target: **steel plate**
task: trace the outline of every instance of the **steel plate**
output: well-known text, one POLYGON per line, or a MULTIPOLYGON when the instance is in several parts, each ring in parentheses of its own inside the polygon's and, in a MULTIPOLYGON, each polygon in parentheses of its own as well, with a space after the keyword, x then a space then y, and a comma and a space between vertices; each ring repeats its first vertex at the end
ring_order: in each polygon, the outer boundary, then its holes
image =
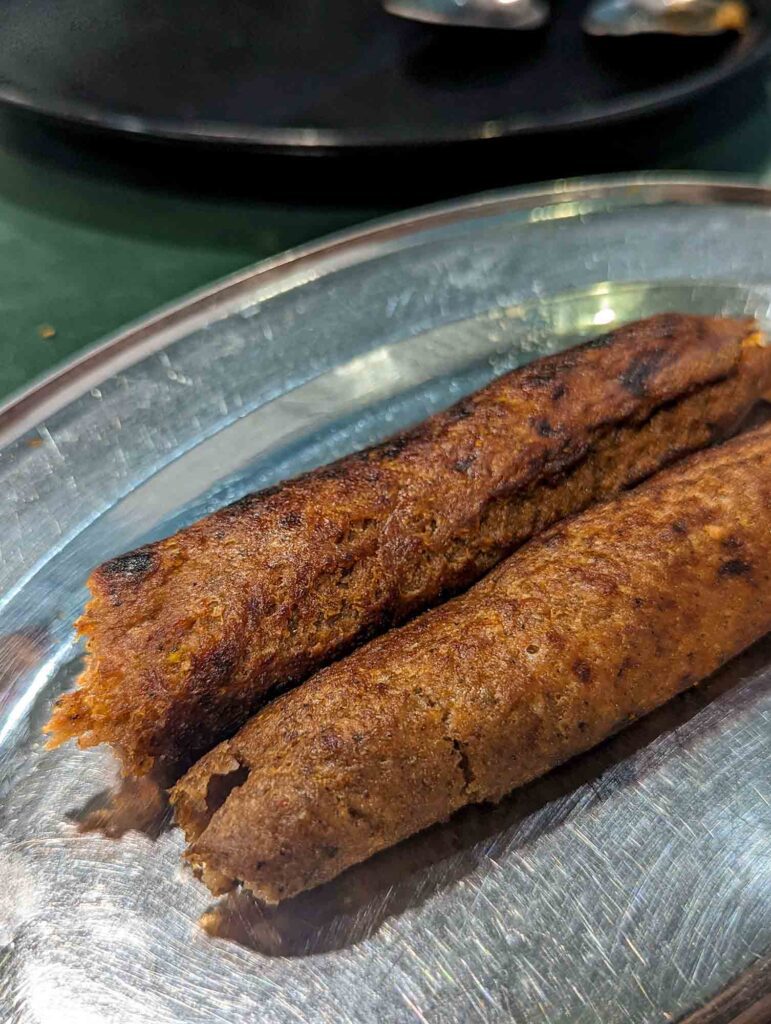
POLYGON ((229 499, 374 441, 444 405, 502 371, 618 322, 665 309, 754 314, 771 323, 771 191, 738 184, 644 180, 555 184, 539 190, 492 195, 391 221, 258 267, 124 332, 0 410, 0 788, 0 1019, 18 1024, 316 1022, 645 1022, 729 1020, 746 1011, 766 1020, 771 944, 770 644, 766 640, 699 689, 494 808, 474 808, 275 911, 236 897, 209 912, 209 935, 197 923, 213 901, 180 864, 181 835, 169 827, 161 799, 145 787, 121 787, 107 751, 44 750, 39 732, 55 695, 72 684, 80 660, 71 627, 84 599, 83 579, 96 562, 181 525, 229 499))

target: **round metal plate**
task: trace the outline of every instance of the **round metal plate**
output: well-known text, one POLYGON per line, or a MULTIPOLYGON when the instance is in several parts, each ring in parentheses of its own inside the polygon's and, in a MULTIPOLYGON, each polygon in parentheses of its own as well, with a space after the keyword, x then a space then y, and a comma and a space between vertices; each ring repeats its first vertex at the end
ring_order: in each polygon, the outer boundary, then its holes
POLYGON ((122 333, 2 410, 0 537, 0 871, 6 883, 0 899, 0 1002, 12 1022, 343 1022, 640 1022, 683 1019, 712 1003, 714 1021, 764 995, 771 942, 767 896, 771 882, 771 803, 768 787, 769 646, 762 643, 708 684, 495 808, 473 809, 274 912, 241 900, 211 939, 196 924, 211 898, 180 866, 181 839, 147 792, 116 791, 116 768, 106 751, 44 750, 39 732, 55 694, 72 684, 80 659, 71 628, 84 598, 83 580, 93 563, 168 531, 235 497, 372 442, 422 417, 505 369, 617 323, 663 309, 755 314, 771 323, 771 191, 742 184, 647 180, 556 184, 539 190, 486 196, 389 221, 262 265, 122 333))

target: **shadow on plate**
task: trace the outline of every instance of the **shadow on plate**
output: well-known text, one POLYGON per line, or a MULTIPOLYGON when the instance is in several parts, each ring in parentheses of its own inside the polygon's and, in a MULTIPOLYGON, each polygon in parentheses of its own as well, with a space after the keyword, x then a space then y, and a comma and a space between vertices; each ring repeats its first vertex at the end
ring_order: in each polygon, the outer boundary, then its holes
POLYGON ((21 677, 36 666, 48 645, 48 632, 45 626, 40 625, 0 635, 0 696, 21 677))
POLYGON ((265 906, 243 890, 231 893, 211 908, 200 921, 210 935, 234 942, 265 955, 299 957, 330 952, 354 946, 377 932, 387 920, 421 904, 496 862, 496 858, 513 845, 524 853, 528 845, 566 821, 579 806, 582 810, 640 779, 697 736, 718 726, 726 711, 724 707, 708 707, 730 693, 731 708, 740 707, 752 695, 738 684, 756 674, 769 663, 771 641, 768 637, 725 668, 703 686, 689 691, 592 751, 512 794, 497 806, 482 805, 465 808, 446 823, 434 827, 354 867, 327 884, 274 907, 265 906), (699 714, 699 724, 688 725, 699 714))
POLYGON ((166 788, 160 781, 150 776, 135 778, 123 778, 116 788, 103 790, 80 807, 68 811, 65 817, 76 825, 78 831, 82 833, 97 832, 111 839, 118 839, 130 831, 140 832, 154 841, 171 825, 171 812, 166 788))
POLYGON ((426 34, 425 42, 411 53, 406 61, 406 69, 411 78, 432 87, 484 86, 503 81, 511 77, 513 67, 537 64, 543 57, 547 34, 547 26, 527 32, 492 31, 488 29, 463 29, 434 27, 432 32, 426 34))
MULTIPOLYGON (((696 74, 717 64, 741 44, 733 33, 704 37, 667 36, 593 37, 581 34, 577 17, 571 25, 568 35, 561 17, 556 26, 553 20, 542 28, 526 33, 436 26, 406 58, 405 65, 409 75, 417 81, 433 87, 488 87, 511 78, 513 69, 532 68, 535 72, 555 42, 555 32, 561 41, 563 75, 582 83, 587 76, 586 64, 599 75, 608 76, 605 91, 622 95, 631 90, 646 90, 681 81, 689 74, 696 74)), ((549 79, 541 82, 541 96, 528 96, 527 102, 536 111, 550 92, 549 79)))
POLYGON ((663 81, 676 81, 687 72, 695 73, 701 68, 716 64, 737 42, 732 32, 720 35, 699 37, 637 35, 626 37, 599 37, 585 36, 582 41, 587 50, 602 67, 610 81, 638 89, 651 88, 663 81))

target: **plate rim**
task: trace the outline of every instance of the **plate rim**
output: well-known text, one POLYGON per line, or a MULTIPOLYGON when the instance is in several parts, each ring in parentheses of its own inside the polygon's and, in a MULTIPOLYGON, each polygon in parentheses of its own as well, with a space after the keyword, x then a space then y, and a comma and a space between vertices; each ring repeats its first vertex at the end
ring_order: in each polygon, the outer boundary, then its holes
MULTIPOLYGON (((661 201, 669 203, 674 188, 681 203, 692 202, 707 212, 711 203, 718 204, 718 212, 737 204, 739 216, 753 222, 756 216, 752 202, 762 209, 771 205, 771 188, 723 178, 710 180, 679 176, 675 179, 647 175, 629 179, 600 180, 584 182, 555 182, 540 188, 518 189, 478 196, 383 220, 359 229, 350 230, 294 252, 313 258, 306 266, 314 265, 331 248, 334 241, 348 241, 345 251, 365 261, 381 252, 382 234, 391 225, 396 227, 392 237, 413 236, 420 245, 421 237, 415 223, 430 229, 442 213, 452 214, 443 223, 468 224, 471 230, 484 229, 489 223, 485 218, 505 210, 520 211, 525 215, 513 217, 514 230, 527 221, 527 211, 542 204, 545 196, 557 201, 579 204, 575 210, 565 211, 574 221, 581 211, 581 199, 599 200, 595 214, 590 201, 585 207, 592 218, 607 209, 611 218, 629 208, 645 215, 646 202, 655 217, 661 201)), ((742 1021, 767 993, 761 982, 763 967, 753 962, 742 974, 711 995, 709 1001, 688 1010, 680 1024, 726 1024, 742 1013, 742 1021)), ((299 261, 290 252, 228 277, 173 306, 183 313, 194 298, 215 298, 227 283, 241 284, 259 282, 262 272, 274 265, 279 271, 276 281, 285 280, 292 291, 300 284, 295 272, 299 261)), ((143 319, 135 327, 165 319, 162 313, 143 319)), ((757 218, 764 233, 768 225, 768 214, 759 211, 757 218)), ((212 307, 208 306, 201 311, 204 317, 211 313, 212 307)), ((559 212, 559 207, 551 206, 545 213, 559 212)), ((333 261, 340 258, 340 252, 333 252, 333 261)), ((508 222, 504 220, 501 228, 506 231, 508 222)))
POLYGON ((615 124, 671 109, 704 95, 721 84, 743 75, 771 56, 771 16, 758 11, 755 21, 756 39, 741 38, 737 45, 745 47, 735 58, 695 73, 684 81, 643 91, 640 99, 610 101, 602 106, 602 113, 594 108, 582 113, 511 117, 476 122, 456 130, 438 129, 405 130, 401 128, 362 131, 338 129, 262 127, 235 122, 231 125, 218 121, 197 120, 194 128, 184 128, 177 119, 144 117, 128 113, 117 113, 84 101, 59 101, 49 98, 36 99, 32 93, 0 78, 0 103, 6 107, 84 129, 103 131, 135 139, 153 139, 176 143, 218 145, 299 155, 318 155, 327 152, 422 150, 436 146, 478 143, 499 139, 577 131, 598 126, 615 124))
POLYGON ((257 286, 270 283, 278 287, 299 271, 304 275, 335 272, 371 257, 373 248, 430 230, 481 217, 490 217, 529 209, 544 204, 615 200, 619 207, 632 203, 679 202, 688 205, 716 205, 720 203, 771 207, 771 187, 748 175, 667 174, 658 172, 556 180, 528 186, 486 191, 439 203, 416 207, 353 227, 289 249, 230 274, 162 306, 88 346, 0 403, 0 450, 107 379, 206 324, 239 310, 257 286))

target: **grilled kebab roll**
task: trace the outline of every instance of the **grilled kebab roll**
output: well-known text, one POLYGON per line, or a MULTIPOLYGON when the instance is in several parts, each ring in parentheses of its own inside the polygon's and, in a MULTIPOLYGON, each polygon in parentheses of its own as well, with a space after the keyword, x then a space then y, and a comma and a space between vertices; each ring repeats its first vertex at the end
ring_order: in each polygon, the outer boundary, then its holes
POLYGON ((514 371, 401 436, 272 489, 250 495, 170 537, 104 563, 89 578, 92 597, 77 627, 88 640, 88 660, 77 689, 61 698, 48 725, 52 746, 76 736, 83 747, 105 742, 114 745, 129 773, 142 774, 157 766, 173 776, 243 723, 271 690, 297 682, 367 638, 464 589, 539 530, 640 479, 674 459, 729 433, 771 382, 771 356, 753 322, 667 314, 629 325, 596 341, 514 371))
POLYGON ((670 468, 634 490, 559 524, 530 542, 466 594, 381 637, 264 708, 234 737, 214 749, 183 777, 171 795, 190 844, 186 854, 215 894, 240 881, 266 902, 276 902, 332 878, 347 867, 474 802, 493 800, 584 750, 706 676, 771 629, 771 424, 670 468))

